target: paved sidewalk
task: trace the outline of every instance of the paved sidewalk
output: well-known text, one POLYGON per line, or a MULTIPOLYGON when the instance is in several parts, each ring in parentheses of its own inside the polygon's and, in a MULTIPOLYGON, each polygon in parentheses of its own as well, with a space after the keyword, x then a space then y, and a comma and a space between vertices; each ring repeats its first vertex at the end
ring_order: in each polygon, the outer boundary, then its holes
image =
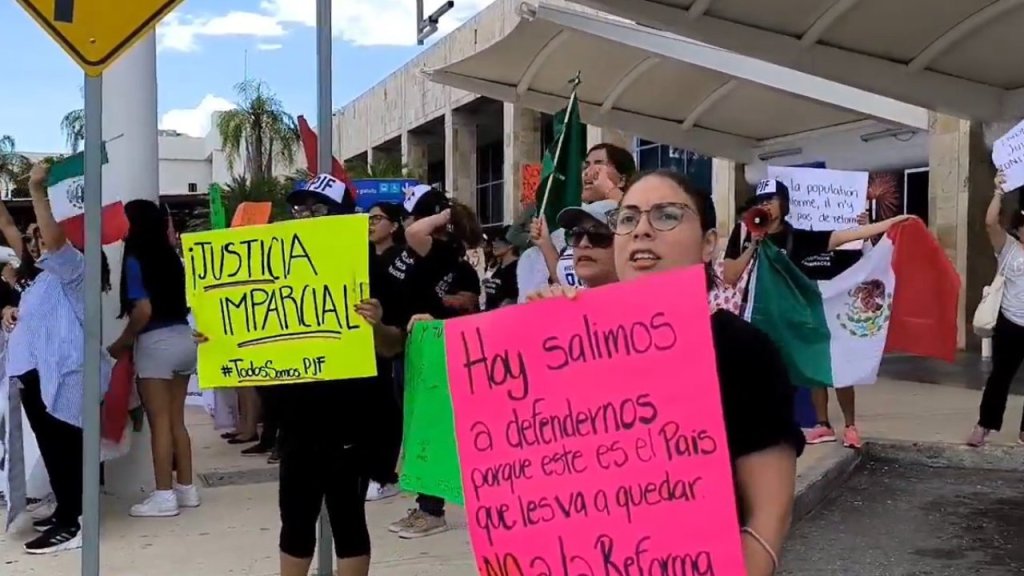
MULTIPOLYGON (((104 495, 102 551, 103 576, 269 576, 277 573, 277 529, 276 484, 265 483, 205 489, 203 506, 172 519, 131 519, 126 510, 140 498, 149 485, 147 436, 139 434, 132 456, 107 468, 111 494, 104 495)), ((980 392, 956 387, 888 380, 858 390, 858 424, 866 437, 916 441, 961 442, 975 420, 980 392)), ((385 576, 475 576, 463 511, 454 507, 448 512, 453 531, 417 541, 401 541, 386 532, 386 525, 403 515, 413 504, 409 496, 367 505, 374 550, 374 574, 385 576)), ((78 574, 79 553, 69 553, 48 557, 30 557, 23 554, 20 545, 32 535, 23 531, 0 536, 0 576, 69 576, 78 574)), ((197 472, 202 473, 238 471, 264 467, 261 459, 245 459, 219 439, 207 417, 198 410, 191 416, 197 472)), ((834 444, 809 448, 799 463, 800 483, 804 485, 844 457, 846 450, 834 444)), ((996 443, 1014 443, 1024 398, 1014 396, 1007 411, 1006 431, 994 437, 996 443)), ((833 422, 840 428, 843 421, 833 399, 833 422)))

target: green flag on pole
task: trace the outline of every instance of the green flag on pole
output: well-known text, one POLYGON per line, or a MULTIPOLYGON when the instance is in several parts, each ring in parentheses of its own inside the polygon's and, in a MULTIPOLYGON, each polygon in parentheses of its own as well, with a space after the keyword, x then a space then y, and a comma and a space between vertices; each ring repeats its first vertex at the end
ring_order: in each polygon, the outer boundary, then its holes
POLYGON ((210 224, 212 230, 222 229, 227 227, 226 212, 223 201, 223 195, 222 190, 218 184, 214 183, 209 186, 208 191, 210 215, 210 224))
POLYGON ((578 75, 573 81, 573 87, 567 107, 555 115, 554 120, 555 141, 544 154, 540 188, 537 200, 539 204, 538 214, 543 213, 550 231, 557 229, 556 216, 563 208, 582 205, 582 167, 586 152, 586 127, 581 121, 577 93, 580 81, 578 75))

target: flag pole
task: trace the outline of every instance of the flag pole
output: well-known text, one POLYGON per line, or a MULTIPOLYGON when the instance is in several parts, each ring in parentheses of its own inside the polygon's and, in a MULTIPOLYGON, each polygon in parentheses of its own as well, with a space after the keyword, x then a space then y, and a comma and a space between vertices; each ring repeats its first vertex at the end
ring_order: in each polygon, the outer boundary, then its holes
MULTIPOLYGON (((571 112, 572 108, 577 102, 577 91, 578 87, 581 82, 581 73, 579 70, 576 75, 570 82, 573 86, 566 112, 571 112)), ((553 174, 548 177, 541 205, 537 212, 537 216, 543 218, 548 200, 553 180, 553 174)), ((563 122, 563 126, 557 142, 553 160, 553 164, 557 166, 562 150, 566 131, 565 122, 563 122)))

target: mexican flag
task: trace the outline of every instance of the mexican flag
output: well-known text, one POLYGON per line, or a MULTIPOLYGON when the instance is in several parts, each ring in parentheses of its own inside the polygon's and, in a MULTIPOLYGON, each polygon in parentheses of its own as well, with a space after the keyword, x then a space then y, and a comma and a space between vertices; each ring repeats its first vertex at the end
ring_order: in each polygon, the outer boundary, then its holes
POLYGON ((554 118, 554 129, 555 139, 544 154, 540 182, 536 195, 537 207, 544 206, 544 216, 551 232, 559 228, 556 222, 557 215, 563 208, 582 205, 582 166, 586 153, 586 129, 581 120, 577 94, 578 80, 573 88, 567 108, 557 113, 554 118), (545 203, 545 194, 550 196, 545 203))
MULTIPOLYGON (((62 226, 69 241, 78 248, 84 248, 85 230, 84 199, 85 184, 84 179, 84 153, 78 153, 56 162, 51 166, 48 184, 48 194, 53 215, 62 226)), ((102 243, 106 245, 121 241, 128 233, 128 223, 121 200, 109 201, 109 194, 104 194, 102 213, 102 243)), ((108 161, 105 148, 102 155, 103 164, 108 161)))
POLYGON ((915 219, 896 225, 865 255, 853 266, 832 280, 815 282, 809 279, 774 245, 766 241, 758 251, 754 270, 748 289, 747 319, 768 334, 780 348, 794 384, 806 387, 844 387, 875 383, 883 353, 903 353, 954 361, 957 336, 957 307, 960 279, 944 251, 920 221, 915 219))

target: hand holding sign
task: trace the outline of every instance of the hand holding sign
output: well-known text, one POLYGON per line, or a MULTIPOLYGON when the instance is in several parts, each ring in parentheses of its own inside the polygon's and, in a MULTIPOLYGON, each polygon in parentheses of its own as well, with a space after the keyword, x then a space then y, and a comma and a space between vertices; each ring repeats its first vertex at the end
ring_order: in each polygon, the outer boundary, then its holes
POLYGON ((712 347, 703 270, 695 268, 583 292, 573 300, 556 298, 524 307, 507 308, 481 316, 460 318, 446 322, 447 362, 470 533, 480 573, 486 576, 635 574, 736 575, 744 573, 735 500, 712 347))

